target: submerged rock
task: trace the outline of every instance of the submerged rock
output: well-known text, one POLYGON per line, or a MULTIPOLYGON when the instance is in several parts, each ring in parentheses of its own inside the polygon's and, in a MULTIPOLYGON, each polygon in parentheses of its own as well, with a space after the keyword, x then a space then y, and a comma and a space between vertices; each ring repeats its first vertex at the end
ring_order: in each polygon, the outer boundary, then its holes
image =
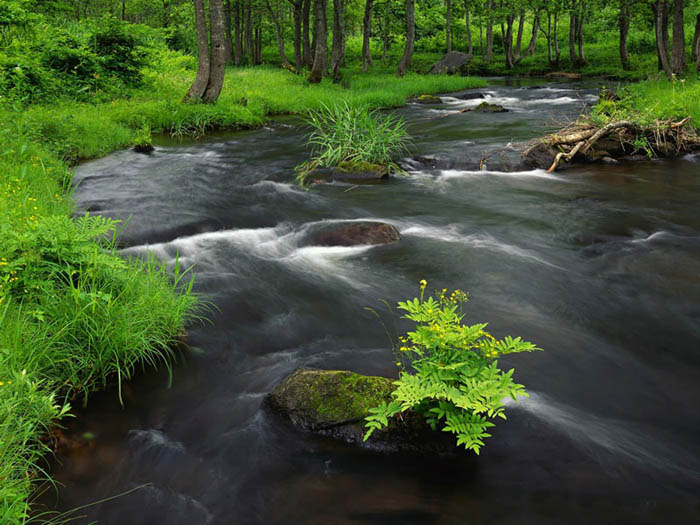
POLYGON ((454 98, 456 98, 460 100, 468 100, 483 99, 485 98, 485 94, 480 92, 471 92, 467 93, 455 95, 454 94, 454 98))
POLYGON ((148 143, 146 144, 138 144, 133 147, 133 150, 138 153, 142 153, 145 154, 153 152, 155 148, 152 144, 148 143))
POLYGON ((372 181, 377 181, 389 178, 389 170, 387 166, 361 162, 352 164, 348 163, 342 163, 331 171, 331 177, 335 180, 355 182, 372 181))
POLYGON ((538 142, 523 152, 522 157, 522 162, 526 167, 546 170, 550 168, 554 162, 557 153, 554 148, 542 142, 538 142))
POLYGON ((446 54, 441 60, 433 64, 428 71, 429 74, 467 74, 467 66, 472 58, 473 55, 455 51, 446 54))
POLYGON ((353 222, 334 225, 314 235, 311 239, 310 244, 316 246, 347 246, 368 245, 387 244, 399 241, 401 237, 397 229, 393 226, 385 223, 368 221, 353 222))
POLYGON ((491 104, 487 102, 483 102, 474 108, 462 110, 464 112, 475 111, 473 112, 495 113, 499 113, 508 112, 509 110, 500 105, 495 104, 491 104))
POLYGON ((414 101, 421 104, 442 104, 442 99, 438 96, 426 94, 423 94, 416 98, 414 101))
POLYGON ((383 451, 405 451, 450 453, 457 451, 453 436, 440 432, 433 432, 426 424, 423 417, 412 413, 393 419, 386 429, 376 432, 364 443, 365 419, 369 414, 369 409, 390 400, 393 388, 392 380, 382 377, 361 375, 348 371, 331 371, 311 369, 298 369, 284 380, 265 398, 267 406, 302 430, 330 437, 365 448, 383 451))

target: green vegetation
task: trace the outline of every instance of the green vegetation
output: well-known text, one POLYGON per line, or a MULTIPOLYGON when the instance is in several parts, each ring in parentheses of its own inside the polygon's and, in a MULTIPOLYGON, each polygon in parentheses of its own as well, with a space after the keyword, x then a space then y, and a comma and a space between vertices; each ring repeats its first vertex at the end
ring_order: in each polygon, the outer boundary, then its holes
POLYGON ((488 420, 497 417, 505 419, 503 398, 527 396, 524 387, 512 381, 513 369, 505 372, 499 368, 497 359, 502 355, 539 350, 534 344, 510 337, 498 340, 485 331, 486 324, 467 325, 462 323, 464 317, 461 308, 468 296, 458 289, 447 296, 447 289, 436 293, 436 297, 424 297, 426 281, 421 281, 420 297, 397 304, 399 309, 407 312, 403 317, 415 323, 415 330, 400 337, 396 346, 397 364, 401 370, 389 403, 383 401, 367 418, 365 441, 377 430, 389 425, 389 419, 402 412, 411 411, 422 414, 433 430, 440 429, 457 435, 457 445, 478 453, 489 434, 487 430, 495 424, 488 420))
POLYGON ((306 122, 312 129, 308 141, 312 148, 312 157, 297 168, 299 182, 303 183, 312 171, 318 168, 331 168, 341 166, 346 170, 366 171, 398 169, 394 161, 397 156, 408 151, 409 137, 402 119, 390 114, 384 114, 371 110, 365 105, 350 105, 346 102, 311 112, 306 122))

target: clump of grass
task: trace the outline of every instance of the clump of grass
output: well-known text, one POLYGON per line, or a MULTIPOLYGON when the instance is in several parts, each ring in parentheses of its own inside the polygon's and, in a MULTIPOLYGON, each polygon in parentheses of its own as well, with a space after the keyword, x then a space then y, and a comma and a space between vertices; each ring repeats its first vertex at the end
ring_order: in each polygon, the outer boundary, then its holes
POLYGON ((371 166, 398 170, 394 159, 409 150, 410 138, 403 120, 391 114, 383 114, 364 105, 354 106, 346 102, 310 112, 306 122, 312 129, 308 141, 312 148, 311 158, 297 167, 297 179, 303 184, 311 172, 318 168, 330 168, 342 165, 350 169, 356 166, 371 166))

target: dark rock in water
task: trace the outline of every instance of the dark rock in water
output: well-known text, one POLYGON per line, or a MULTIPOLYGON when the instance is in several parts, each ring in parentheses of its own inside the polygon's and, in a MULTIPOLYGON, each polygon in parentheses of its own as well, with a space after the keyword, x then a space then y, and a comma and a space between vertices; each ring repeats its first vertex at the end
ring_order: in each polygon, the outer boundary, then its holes
POLYGON ((401 237, 399 233, 394 226, 384 223, 378 222, 365 221, 361 222, 356 222, 344 223, 327 228, 320 232, 315 234, 310 240, 310 244, 316 246, 349 246, 368 245, 387 244, 399 241, 401 237))
POLYGON ((486 102, 482 102, 482 103, 475 107, 470 109, 463 110, 463 112, 467 112, 472 111, 476 112, 493 113, 499 113, 508 112, 509 110, 500 105, 494 104, 490 104, 486 102))
POLYGON ((266 405, 281 415, 299 429, 330 437, 373 450, 457 453, 454 437, 443 432, 433 432, 426 424, 423 417, 412 413, 405 414, 403 418, 394 418, 386 429, 374 432, 367 442, 363 442, 365 418, 370 414, 369 409, 378 406, 381 402, 390 400, 393 387, 391 380, 383 377, 361 375, 347 371, 329 371, 310 369, 299 369, 284 380, 266 397, 266 405))
POLYGON ((350 164, 344 163, 332 169, 331 175, 334 180, 356 182, 386 180, 389 176, 389 170, 387 166, 370 164, 368 163, 350 164))
POLYGON ((145 154, 153 152, 155 149, 153 145, 149 143, 147 144, 138 144, 133 147, 133 150, 138 153, 143 153, 145 154))
POLYGON ((551 72, 544 75, 548 78, 557 78, 571 80, 578 80, 582 79, 582 75, 577 73, 565 72, 551 72))
POLYGON ((485 98, 485 94, 478 92, 473 92, 469 93, 466 93, 462 94, 454 95, 454 98, 456 98, 460 100, 470 100, 481 99, 485 98))
POLYGON ((526 166, 531 168, 548 169, 552 166, 557 152, 550 146, 542 142, 538 142, 523 152, 522 157, 522 163, 526 166))
POLYGON ((455 51, 448 53, 439 61, 433 64, 428 71, 429 74, 467 74, 467 66, 473 55, 455 51))
POLYGON ((422 94, 413 101, 422 104, 442 104, 442 99, 438 96, 426 94, 422 94))

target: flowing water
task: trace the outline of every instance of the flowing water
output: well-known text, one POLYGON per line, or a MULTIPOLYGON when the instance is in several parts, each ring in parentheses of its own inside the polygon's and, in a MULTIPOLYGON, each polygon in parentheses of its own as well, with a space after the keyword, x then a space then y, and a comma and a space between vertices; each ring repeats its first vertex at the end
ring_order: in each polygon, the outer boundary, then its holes
MULTIPOLYGON (((194 265, 198 289, 215 307, 207 324, 192 327, 188 341, 197 350, 175 369, 170 389, 167 374, 143 374, 125 389, 125 408, 119 406, 114 391, 97 395, 66 431, 80 446, 54 466, 53 475, 65 486, 59 490, 58 509, 66 510, 140 487, 127 495, 86 508, 84 515, 103 524, 412 523, 697 523, 700 518, 700 380, 700 158, 588 166, 550 175, 542 171, 490 172, 517 155, 515 146, 570 118, 595 99, 595 86, 563 84, 501 85, 482 90, 488 100, 512 110, 501 114, 459 113, 483 101, 446 96, 441 106, 410 104, 399 111, 407 120, 415 143, 410 175, 377 185, 320 184, 305 192, 292 184, 293 167, 306 156, 302 129, 292 121, 186 144, 164 143, 151 155, 121 152, 77 168, 77 206, 129 221, 122 236, 127 254, 155 253, 166 261, 194 265), (431 288, 461 288, 470 292, 467 321, 488 321, 495 335, 521 335, 546 351, 504 359, 532 395, 509 406, 508 420, 498 424, 480 457, 467 453, 455 458, 372 453, 299 432, 269 416, 261 405, 264 395, 298 366, 337 369, 392 376, 396 371, 383 326, 363 308, 414 296, 423 277, 431 288), (383 247, 308 247, 308 235, 330 223, 362 219, 382 220, 398 227, 403 240, 383 247), (485 170, 473 169, 485 157, 485 170)), ((56 506, 54 491, 43 498, 56 506)))

